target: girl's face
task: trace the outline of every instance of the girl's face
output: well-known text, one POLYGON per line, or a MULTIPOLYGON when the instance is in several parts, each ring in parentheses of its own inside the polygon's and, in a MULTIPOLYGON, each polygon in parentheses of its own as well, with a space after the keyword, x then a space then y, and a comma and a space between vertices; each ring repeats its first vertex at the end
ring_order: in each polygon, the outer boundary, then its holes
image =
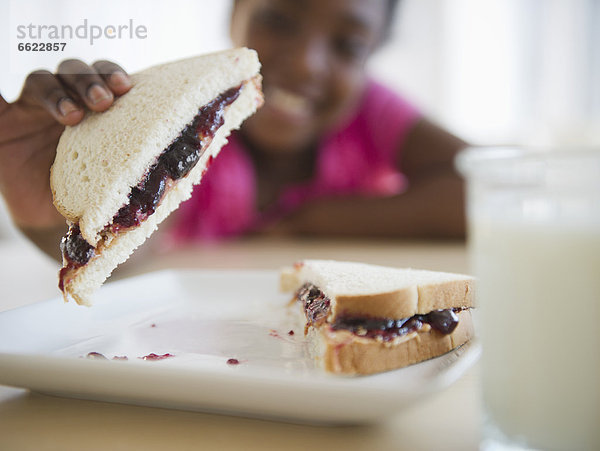
POLYGON ((365 64, 368 57, 381 41, 384 29, 387 0, 237 0, 233 9, 231 32, 234 45, 256 49, 262 64, 263 85, 265 104, 257 113, 245 122, 243 132, 250 143, 266 152, 296 152, 306 149, 323 133, 342 120, 359 99, 365 79, 365 64))

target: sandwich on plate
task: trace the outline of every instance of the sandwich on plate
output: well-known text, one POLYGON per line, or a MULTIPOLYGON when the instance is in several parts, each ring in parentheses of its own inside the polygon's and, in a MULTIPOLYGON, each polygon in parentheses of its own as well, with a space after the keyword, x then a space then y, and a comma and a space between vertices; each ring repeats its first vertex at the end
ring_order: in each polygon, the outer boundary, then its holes
POLYGON ((67 220, 69 231, 62 241, 63 267, 60 272, 59 285, 66 301, 71 296, 78 304, 90 304, 93 292, 100 287, 116 266, 126 260, 134 250, 146 240, 163 220, 190 196, 193 189, 227 140, 227 136, 262 105, 260 66, 256 53, 244 47, 201 56, 156 66, 132 75, 133 86, 129 92, 116 100, 106 113, 90 113, 80 124, 66 128, 59 141, 56 157, 51 170, 51 184, 55 206, 67 220))
POLYGON ((310 347, 311 354, 327 372, 342 374, 370 374, 400 368, 442 355, 466 343, 473 335, 471 312, 474 302, 474 280, 471 276, 421 270, 393 268, 360 263, 325 260, 303 260, 281 270, 281 290, 295 293, 294 300, 301 315, 310 347))

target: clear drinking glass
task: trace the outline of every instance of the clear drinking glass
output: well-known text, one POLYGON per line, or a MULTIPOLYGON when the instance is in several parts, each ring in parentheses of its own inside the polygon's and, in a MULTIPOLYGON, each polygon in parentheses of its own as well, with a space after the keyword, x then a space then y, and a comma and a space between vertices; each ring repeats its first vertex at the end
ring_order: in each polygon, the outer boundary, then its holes
POLYGON ((513 148, 471 148, 458 157, 457 166, 467 180, 468 238, 472 270, 478 280, 478 332, 483 348, 481 367, 485 418, 481 449, 503 449, 600 450, 600 149, 536 151, 513 148))

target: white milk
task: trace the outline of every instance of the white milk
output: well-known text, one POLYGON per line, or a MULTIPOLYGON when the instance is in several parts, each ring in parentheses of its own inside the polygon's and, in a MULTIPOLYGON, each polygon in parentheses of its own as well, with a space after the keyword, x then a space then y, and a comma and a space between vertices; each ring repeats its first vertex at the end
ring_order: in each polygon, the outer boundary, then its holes
POLYGON ((478 218, 471 216, 470 245, 473 269, 478 278, 480 327, 478 331, 484 346, 482 362, 484 404, 491 421, 505 434, 513 439, 526 436, 528 446, 556 450, 600 449, 600 224, 581 226, 574 224, 555 225, 512 223, 501 218, 478 218))

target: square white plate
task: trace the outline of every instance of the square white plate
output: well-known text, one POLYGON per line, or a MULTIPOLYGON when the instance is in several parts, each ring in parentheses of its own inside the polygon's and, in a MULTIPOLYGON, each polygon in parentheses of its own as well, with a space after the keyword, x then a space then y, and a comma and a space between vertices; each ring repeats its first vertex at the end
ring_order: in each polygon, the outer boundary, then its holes
POLYGON ((399 411, 426 394, 452 384, 478 357, 480 352, 477 343, 468 344, 443 356, 410 367, 372 376, 354 377, 332 376, 315 367, 306 352, 302 328, 298 326, 295 312, 288 306, 290 295, 278 293, 278 274, 274 271, 220 271, 191 270, 157 272, 105 285, 97 294, 94 306, 90 308, 65 303, 59 298, 0 313, 0 384, 28 388, 35 391, 63 396, 162 407, 223 413, 311 423, 361 423, 377 421, 399 411), (139 359, 152 353, 159 355, 170 354, 175 357, 154 361, 139 359), (84 358, 90 352, 102 353, 108 360, 84 358), (128 361, 111 360, 115 356, 128 356, 128 361), (237 359, 239 364, 228 363, 228 359, 237 359))

